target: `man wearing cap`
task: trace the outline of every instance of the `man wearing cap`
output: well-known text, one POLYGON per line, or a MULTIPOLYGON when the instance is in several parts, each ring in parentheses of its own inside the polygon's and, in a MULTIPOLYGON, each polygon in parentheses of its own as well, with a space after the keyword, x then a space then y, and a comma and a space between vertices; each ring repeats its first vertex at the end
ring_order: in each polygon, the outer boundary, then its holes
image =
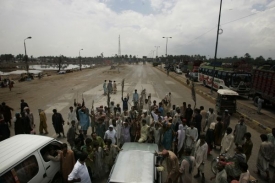
POLYGON ((114 126, 113 125, 109 125, 109 129, 105 132, 104 138, 105 139, 103 140, 108 139, 112 140, 112 144, 115 145, 116 143, 116 131, 114 130, 114 126))
POLYGON ((137 89, 135 89, 135 91, 133 95, 133 101, 135 108, 137 106, 139 99, 139 94, 137 93, 137 89))

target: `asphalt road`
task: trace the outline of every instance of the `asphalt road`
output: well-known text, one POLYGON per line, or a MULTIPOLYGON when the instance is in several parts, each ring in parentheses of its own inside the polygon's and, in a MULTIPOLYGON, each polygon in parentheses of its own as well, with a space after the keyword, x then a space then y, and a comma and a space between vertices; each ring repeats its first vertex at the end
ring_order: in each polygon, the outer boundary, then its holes
MULTIPOLYGON (((56 138, 51 121, 52 109, 56 108, 58 112, 60 112, 65 120, 67 119, 67 115, 69 108, 73 103, 74 98, 81 102, 82 95, 85 100, 86 105, 90 110, 93 100, 95 108, 101 105, 107 105, 107 100, 105 96, 103 96, 103 89, 102 87, 104 80, 115 80, 117 83, 118 90, 117 94, 111 95, 111 100, 121 104, 121 86, 120 86, 122 79, 125 79, 124 95, 129 92, 130 96, 130 100, 135 89, 137 89, 139 93, 144 88, 146 88, 147 94, 151 92, 152 100, 159 102, 168 92, 172 92, 172 104, 180 105, 185 102, 194 106, 194 102, 192 99, 190 89, 181 84, 149 64, 143 65, 125 65, 120 67, 120 72, 105 72, 109 71, 110 67, 104 67, 61 75, 53 75, 40 80, 36 79, 29 82, 15 83, 15 86, 11 92, 6 88, 0 90, 0 98, 7 103, 6 104, 15 109, 15 113, 19 111, 20 103, 20 99, 25 99, 34 115, 36 126, 36 131, 38 134, 38 114, 37 110, 40 108, 45 110, 47 115, 48 121, 49 136, 56 138)), ((260 134, 256 131, 248 127, 248 131, 252 133, 252 142, 254 143, 253 152, 248 163, 250 172, 261 182, 265 182, 262 177, 257 177, 253 171, 256 170, 256 161, 260 143, 260 134)), ((208 159, 205 170, 206 182, 212 182, 208 179, 213 175, 210 169, 211 160, 218 155, 219 151, 216 149, 208 159)), ((197 107, 204 106, 206 110, 211 107, 214 109, 215 105, 199 95, 197 95, 197 107)), ((232 117, 230 127, 234 127, 238 119, 232 117)), ((106 182, 107 177, 102 180, 96 180, 93 182, 106 182)), ((68 125, 64 125, 65 133, 69 127, 68 125)), ((200 179, 194 179, 193 182, 199 182, 200 179)), ((66 139, 60 138, 59 140, 66 142, 66 139)), ((163 174, 164 181, 166 177, 166 173, 163 174)), ((275 170, 272 168, 271 176, 275 170)), ((11 127, 12 134, 14 134, 13 128, 11 127)), ((91 130, 90 128, 87 134, 90 134, 91 130)), ((233 147, 230 153, 233 154, 233 147)))

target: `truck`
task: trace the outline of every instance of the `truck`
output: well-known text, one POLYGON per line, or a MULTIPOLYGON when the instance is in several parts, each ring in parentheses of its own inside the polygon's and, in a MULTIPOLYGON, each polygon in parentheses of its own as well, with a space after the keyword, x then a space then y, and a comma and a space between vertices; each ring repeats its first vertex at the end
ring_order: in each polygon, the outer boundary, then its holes
MULTIPOLYGON (((251 95, 252 95, 254 99, 260 97, 263 99, 264 99, 264 105, 269 104, 275 106, 275 65, 270 64, 266 64, 261 66, 253 70, 252 79, 252 91, 251 95)), ((253 100, 256 102, 258 101, 253 100)))

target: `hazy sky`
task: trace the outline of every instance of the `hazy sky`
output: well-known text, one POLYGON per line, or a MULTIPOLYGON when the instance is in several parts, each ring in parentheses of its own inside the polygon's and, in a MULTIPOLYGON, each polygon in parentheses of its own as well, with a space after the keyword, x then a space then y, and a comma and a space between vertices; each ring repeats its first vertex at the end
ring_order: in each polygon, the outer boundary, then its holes
MULTIPOLYGON (((38 56, 63 55, 75 57, 79 55, 79 50, 83 48, 81 56, 96 56, 103 52, 105 56, 112 56, 118 53, 118 36, 121 36, 121 53, 130 55, 147 56, 152 56, 151 51, 155 50, 155 46, 159 46, 158 55, 165 55, 166 40, 161 37, 166 36, 172 37, 168 42, 168 54, 178 55, 185 54, 190 55, 199 54, 214 57, 215 44, 220 0, 0 0, 0 54, 10 53, 16 55, 24 52, 24 39, 31 35, 32 39, 26 41, 28 55, 38 56)), ((221 20, 221 28, 223 32, 219 38, 218 57, 241 56, 248 52, 253 57, 261 55, 266 58, 271 57, 275 60, 275 0, 223 0, 221 20), (240 19, 255 12, 255 15, 240 19)))

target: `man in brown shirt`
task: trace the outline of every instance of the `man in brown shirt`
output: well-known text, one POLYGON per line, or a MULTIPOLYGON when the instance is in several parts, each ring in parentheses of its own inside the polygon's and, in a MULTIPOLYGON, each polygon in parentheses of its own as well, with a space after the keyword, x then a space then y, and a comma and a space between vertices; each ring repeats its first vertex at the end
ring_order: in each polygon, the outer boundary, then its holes
POLYGON ((167 181, 166 179, 165 183, 176 183, 178 178, 179 167, 178 160, 177 156, 171 151, 165 150, 165 149, 160 153, 166 161, 167 167, 167 171, 168 175, 167 176, 167 181))

